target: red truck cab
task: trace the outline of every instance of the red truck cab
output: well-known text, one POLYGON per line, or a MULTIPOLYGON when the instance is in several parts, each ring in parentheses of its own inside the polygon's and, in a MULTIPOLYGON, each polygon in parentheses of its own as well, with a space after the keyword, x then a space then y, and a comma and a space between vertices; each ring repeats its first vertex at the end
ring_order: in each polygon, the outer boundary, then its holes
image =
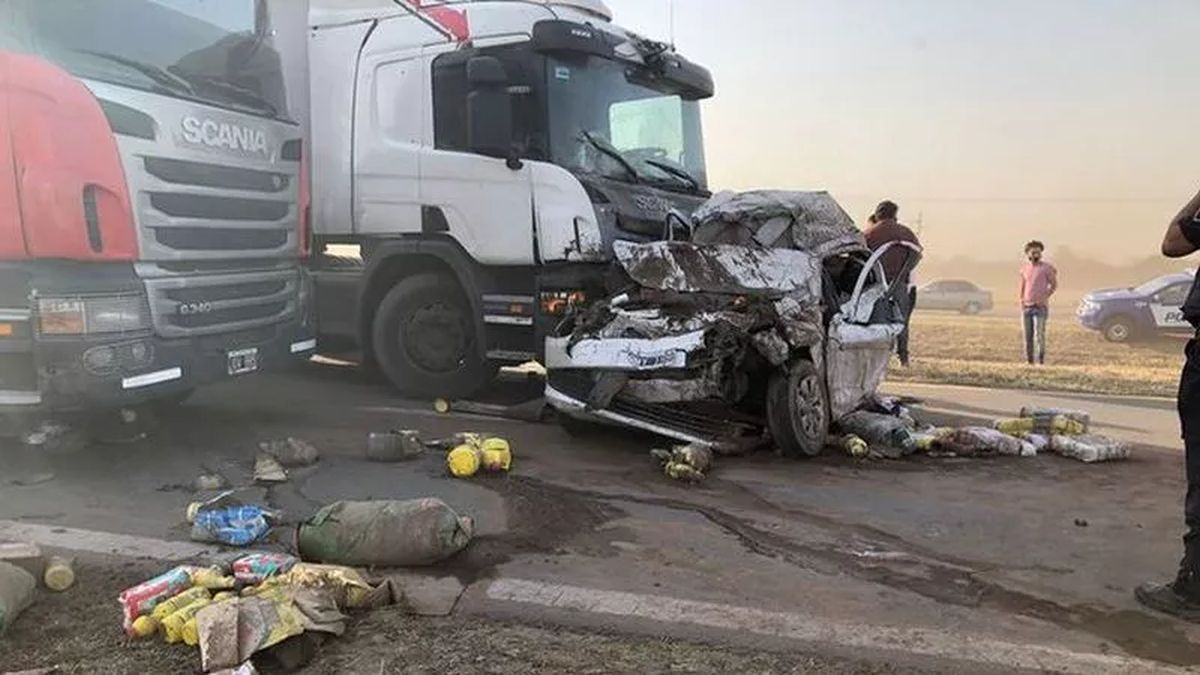
POLYGON ((120 406, 158 398, 176 398, 205 383, 292 364, 316 351, 311 283, 302 263, 308 249, 301 125, 288 115, 281 59, 271 42, 274 0, 123 0, 118 5, 80 0, 10 0, 0 5, 0 411, 57 410, 120 406))

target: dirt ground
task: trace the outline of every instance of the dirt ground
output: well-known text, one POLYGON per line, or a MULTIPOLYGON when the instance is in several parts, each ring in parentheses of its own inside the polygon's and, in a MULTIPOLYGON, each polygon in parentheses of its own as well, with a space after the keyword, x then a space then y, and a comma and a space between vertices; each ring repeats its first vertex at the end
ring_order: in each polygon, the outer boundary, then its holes
POLYGON ((888 379, 900 382, 916 382, 1120 395, 1175 396, 1183 355, 1183 340, 1169 337, 1126 345, 1107 343, 1098 333, 1081 327, 1072 314, 1061 312, 1052 316, 1048 328, 1047 365, 1032 368, 1025 363, 1021 320, 1018 316, 996 315, 968 316, 945 312, 919 311, 912 316, 912 366, 906 369, 894 364, 888 379))
MULTIPOLYGON (((394 607, 352 617, 346 635, 326 640, 315 659, 299 672, 311 675, 340 675, 350 673, 475 673, 526 675, 568 673, 810 673, 837 675, 912 673, 916 670, 796 653, 761 652, 669 639, 657 639, 541 625, 527 625, 471 617, 415 618, 394 607)), ((112 563, 94 561, 78 566, 79 584, 61 595, 40 591, 36 604, 23 614, 0 644, 0 673, 53 667, 58 674, 200 673, 199 650, 181 645, 166 645, 156 640, 139 642, 127 640, 120 634, 116 598, 120 590, 161 571, 161 566, 146 562, 112 563)), ((260 672, 285 672, 280 664, 264 661, 260 672)))

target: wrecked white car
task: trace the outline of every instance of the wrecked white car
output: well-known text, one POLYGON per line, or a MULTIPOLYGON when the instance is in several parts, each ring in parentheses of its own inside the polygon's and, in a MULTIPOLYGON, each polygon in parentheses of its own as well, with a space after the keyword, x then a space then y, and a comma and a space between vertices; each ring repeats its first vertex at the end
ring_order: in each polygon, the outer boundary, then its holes
MULTIPOLYGON (((881 384, 897 336, 904 326, 895 283, 889 284, 880 261, 887 247, 872 254, 852 220, 826 192, 752 192, 718 194, 691 217, 689 241, 617 242, 614 247, 619 279, 611 296, 572 313, 546 342, 547 400, 569 420, 627 425, 728 453, 748 450, 770 438, 787 455, 812 456, 822 451, 832 423, 861 406, 881 384)), ((920 259, 920 248, 907 244, 892 244, 906 247, 908 270, 920 259)))

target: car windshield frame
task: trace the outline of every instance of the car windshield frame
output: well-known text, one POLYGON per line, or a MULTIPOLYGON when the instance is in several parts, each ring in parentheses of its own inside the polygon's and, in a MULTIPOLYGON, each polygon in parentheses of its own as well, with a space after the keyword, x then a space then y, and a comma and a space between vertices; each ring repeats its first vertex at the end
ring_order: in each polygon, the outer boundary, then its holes
POLYGON ((618 181, 647 183, 657 187, 693 193, 707 193, 707 168, 699 101, 654 87, 648 78, 637 77, 645 68, 633 64, 591 55, 557 55, 546 57, 546 95, 549 157, 556 164, 577 173, 601 176, 618 181), (638 145, 663 139, 663 145, 638 145), (625 161, 612 157, 611 150, 618 152, 625 161), (624 164, 631 165, 637 175, 632 176, 624 164), (670 168, 663 168, 655 163, 667 164, 670 168))
POLYGON ((267 0, 207 0, 202 5, 196 0, 110 0, 102 3, 91 0, 6 0, 8 30, 0 29, 0 47, 45 58, 79 78, 156 93, 250 115, 294 123, 289 113, 282 59, 275 47, 267 0), (129 29, 136 24, 138 39, 131 39, 129 29))

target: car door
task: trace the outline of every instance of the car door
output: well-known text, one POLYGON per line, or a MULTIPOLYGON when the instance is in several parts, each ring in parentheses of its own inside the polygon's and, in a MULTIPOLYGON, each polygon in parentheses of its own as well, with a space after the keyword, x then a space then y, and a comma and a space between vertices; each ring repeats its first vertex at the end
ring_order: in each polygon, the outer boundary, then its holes
POLYGON ((832 420, 837 420, 861 406, 865 399, 876 392, 883 380, 896 339, 905 328, 904 317, 895 301, 896 294, 908 291, 902 286, 894 283, 890 288, 884 281, 884 275, 880 261, 882 254, 894 246, 903 246, 909 250, 908 266, 915 266, 921 257, 921 248, 907 242, 892 242, 877 250, 865 264, 849 300, 840 307, 831 320, 825 347, 826 382, 832 420))
POLYGON ((1181 307, 1185 301, 1190 290, 1191 284, 1185 282, 1171 285, 1151 296, 1148 307, 1154 322, 1153 328, 1158 331, 1190 330, 1192 325, 1184 319, 1181 307))

